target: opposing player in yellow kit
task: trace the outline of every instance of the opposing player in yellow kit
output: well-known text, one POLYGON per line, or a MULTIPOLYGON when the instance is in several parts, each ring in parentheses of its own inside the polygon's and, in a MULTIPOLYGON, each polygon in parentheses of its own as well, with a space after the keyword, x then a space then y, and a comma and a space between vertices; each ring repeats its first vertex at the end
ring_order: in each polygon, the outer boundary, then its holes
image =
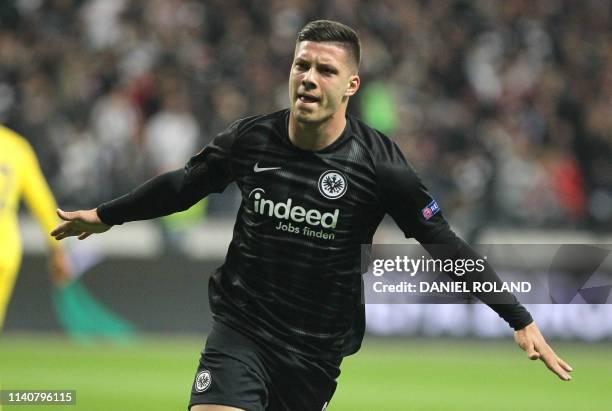
POLYGON ((21 261, 22 248, 18 226, 18 211, 19 201, 22 197, 30 211, 34 214, 44 232, 50 250, 49 259, 49 266, 52 276, 52 281, 56 285, 64 284, 70 277, 70 266, 66 257, 58 242, 47 234, 59 222, 56 213, 56 202, 40 169, 38 161, 29 143, 23 137, 0 124, 0 332, 3 328, 6 313, 21 261))

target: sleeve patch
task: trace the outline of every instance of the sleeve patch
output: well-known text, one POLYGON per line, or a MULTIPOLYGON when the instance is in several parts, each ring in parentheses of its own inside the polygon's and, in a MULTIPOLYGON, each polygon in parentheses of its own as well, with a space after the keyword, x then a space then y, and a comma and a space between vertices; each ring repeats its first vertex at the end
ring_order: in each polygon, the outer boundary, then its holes
POLYGON ((421 210, 421 213, 423 217, 427 220, 428 220, 440 211, 440 208, 435 200, 432 200, 426 207, 421 210))

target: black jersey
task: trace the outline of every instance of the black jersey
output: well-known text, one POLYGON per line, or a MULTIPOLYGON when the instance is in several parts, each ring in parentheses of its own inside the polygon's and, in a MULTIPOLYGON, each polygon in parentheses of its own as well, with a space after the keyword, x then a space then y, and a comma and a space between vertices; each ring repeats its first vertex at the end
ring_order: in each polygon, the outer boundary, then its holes
MULTIPOLYGON (((215 318, 251 336, 303 354, 321 357, 334 357, 354 353, 359 347, 365 330, 365 319, 362 295, 361 244, 371 244, 373 236, 384 215, 389 213, 407 236, 425 244, 447 244, 464 257, 470 248, 454 235, 439 208, 393 141, 349 114, 343 134, 331 145, 319 151, 304 151, 291 144, 288 135, 288 109, 267 115, 252 117, 237 121, 188 162, 185 169, 154 180, 125 197, 102 205, 98 210, 101 220, 110 224, 153 217, 186 208, 211 192, 219 192, 234 181, 241 191, 242 199, 225 263, 212 275, 209 285, 210 305, 215 318)), ((515 328, 521 328, 531 322, 531 317, 514 299, 509 306, 493 308, 515 328)))

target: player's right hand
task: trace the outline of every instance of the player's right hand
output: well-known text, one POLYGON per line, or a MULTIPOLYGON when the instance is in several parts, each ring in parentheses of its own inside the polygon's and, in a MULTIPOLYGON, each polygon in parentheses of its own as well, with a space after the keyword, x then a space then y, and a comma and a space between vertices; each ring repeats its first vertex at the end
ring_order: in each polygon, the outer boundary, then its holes
POLYGON ((97 213, 97 209, 86 210, 82 210, 67 212, 57 208, 57 214, 64 222, 56 227, 50 234, 52 236, 57 240, 61 240, 67 237, 77 236, 80 241, 95 233, 101 233, 109 230, 112 226, 103 223, 100 219, 97 213))

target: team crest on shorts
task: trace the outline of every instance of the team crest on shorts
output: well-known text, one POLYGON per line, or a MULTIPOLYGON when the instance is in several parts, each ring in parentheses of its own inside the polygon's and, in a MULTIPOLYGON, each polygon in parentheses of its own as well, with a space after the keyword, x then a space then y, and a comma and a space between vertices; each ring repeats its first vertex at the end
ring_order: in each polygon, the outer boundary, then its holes
POLYGON ((334 170, 328 170, 323 173, 320 177, 318 183, 318 187, 320 192, 325 198, 332 199, 337 199, 341 197, 346 193, 347 189, 347 181, 343 174, 338 171, 334 170))
POLYGON ((206 370, 204 370, 199 372, 196 376, 194 386, 196 391, 201 393, 202 392, 206 391, 210 386, 212 381, 212 377, 210 371, 206 370))

